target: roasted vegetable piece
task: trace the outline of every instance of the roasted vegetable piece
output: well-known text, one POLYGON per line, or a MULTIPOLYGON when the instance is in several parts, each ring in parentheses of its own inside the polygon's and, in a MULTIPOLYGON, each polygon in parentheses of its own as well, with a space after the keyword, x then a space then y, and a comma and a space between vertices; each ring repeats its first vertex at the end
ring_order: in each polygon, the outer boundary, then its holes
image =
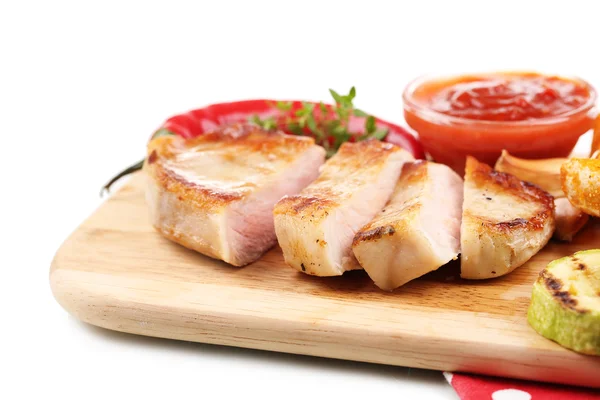
POLYGON ((565 158, 555 158, 534 160, 532 159, 523 159, 511 155, 504 149, 501 155, 495 165, 494 169, 498 171, 508 173, 515 176, 521 180, 532 183, 556 197, 563 197, 564 195, 561 187, 560 176, 560 167, 569 159, 565 158))
POLYGON ((594 355, 600 355, 600 250, 596 249, 578 252, 572 255, 551 262, 541 273, 533 287, 532 297, 528 313, 528 323, 541 335, 577 352, 594 355))
POLYGON ((589 215, 600 217, 600 160, 594 159, 588 159, 574 158, 563 164, 561 168, 561 180, 562 188, 566 196, 573 205, 589 215))

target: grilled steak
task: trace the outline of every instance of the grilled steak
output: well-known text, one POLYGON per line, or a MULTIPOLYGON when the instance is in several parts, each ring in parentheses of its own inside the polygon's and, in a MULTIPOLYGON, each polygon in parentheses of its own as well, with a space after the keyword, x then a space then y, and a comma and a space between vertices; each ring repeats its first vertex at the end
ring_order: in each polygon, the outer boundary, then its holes
POLYGON ((461 277, 468 279, 481 279, 497 277, 507 274, 523 264, 544 247, 554 232, 555 224, 554 201, 552 196, 538 187, 520 180, 512 175, 495 171, 486 164, 478 162, 474 157, 468 157, 465 171, 463 212, 461 230, 461 277))
POLYGON ((347 270, 360 268, 352 252, 351 245, 356 232, 373 218, 387 202, 395 186, 404 163, 413 160, 412 155, 399 147, 374 140, 368 140, 355 143, 344 143, 333 157, 326 162, 319 177, 299 194, 284 197, 276 206, 274 212, 277 237, 283 252, 286 263, 299 271, 318 276, 330 276, 341 275, 347 270))
POLYGON ((148 154, 144 169, 148 177, 147 196, 152 224, 158 231, 171 240, 208 256, 219 259, 236 266, 242 266, 254 261, 277 242, 273 222, 273 207, 283 196, 298 193, 318 176, 318 171, 325 159, 325 151, 310 138, 267 132, 253 125, 238 124, 220 128, 213 132, 188 140, 176 136, 158 137, 148 144, 148 154))
POLYGON ((353 251, 360 264, 366 271, 377 286, 385 290, 392 290, 457 258, 460 248, 460 225, 463 197, 463 180, 450 168, 442 164, 424 161, 417 161, 404 165, 401 177, 388 204, 376 215, 374 219, 357 233, 353 242, 353 251))

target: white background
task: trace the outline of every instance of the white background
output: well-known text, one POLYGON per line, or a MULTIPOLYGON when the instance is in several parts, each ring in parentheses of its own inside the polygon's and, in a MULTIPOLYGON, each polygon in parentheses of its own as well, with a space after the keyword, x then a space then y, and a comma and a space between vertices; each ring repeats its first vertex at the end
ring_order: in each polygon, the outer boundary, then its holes
POLYGON ((143 338, 108 332, 79 323, 64 312, 51 297, 48 281, 48 267, 55 251, 71 231, 100 204, 99 188, 112 174, 144 156, 146 139, 167 116, 216 102, 258 97, 328 100, 328 87, 343 91, 356 84, 358 106, 385 119, 402 123, 401 92, 408 80, 425 73, 509 69, 531 69, 581 76, 600 88, 598 2, 487 2, 368 1, 360 2, 293 1, 182 2, 24 2, 0 3, 0 89, 1 253, 2 361, 1 398, 17 398, 36 393, 52 398, 195 398, 246 397, 259 394, 267 398, 299 397, 316 398, 454 398, 454 393, 438 373, 143 338))

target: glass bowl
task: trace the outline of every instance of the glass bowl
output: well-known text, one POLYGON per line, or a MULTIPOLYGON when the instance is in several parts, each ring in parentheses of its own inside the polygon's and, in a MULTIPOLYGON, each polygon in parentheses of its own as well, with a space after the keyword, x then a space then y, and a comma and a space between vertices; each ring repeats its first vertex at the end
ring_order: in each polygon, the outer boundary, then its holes
MULTIPOLYGON (((464 172, 465 159, 467 154, 493 166, 503 149, 518 157, 533 159, 563 157, 567 157, 572 151, 580 136, 592 128, 596 112, 595 106, 597 95, 595 89, 583 79, 575 78, 557 77, 582 85, 588 89, 589 97, 584 104, 568 112, 556 116, 518 121, 494 121, 470 119, 443 114, 428 107, 427 97, 439 90, 463 79, 512 75, 531 74, 531 72, 496 72, 438 77, 425 76, 412 81, 403 91, 403 103, 405 119, 408 125, 418 133, 425 150, 434 161, 448 165, 460 174, 464 172)), ((556 77, 556 75, 540 75, 556 77)))

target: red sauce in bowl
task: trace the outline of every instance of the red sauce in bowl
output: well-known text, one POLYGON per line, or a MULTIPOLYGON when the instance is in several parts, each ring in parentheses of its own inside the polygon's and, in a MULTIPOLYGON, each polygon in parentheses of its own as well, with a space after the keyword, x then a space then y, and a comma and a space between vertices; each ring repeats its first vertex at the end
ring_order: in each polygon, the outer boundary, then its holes
POLYGON ((457 82, 432 96, 430 101, 432 110, 453 116, 477 120, 496 121, 522 121, 555 116, 567 113, 585 104, 591 95, 588 88, 572 81, 567 81, 557 77, 547 77, 536 75, 525 75, 516 77, 495 77, 457 82))
POLYGON ((581 80, 527 72, 523 73, 499 73, 461 76, 442 79, 422 79, 414 82, 404 91, 404 110, 407 123, 418 132, 426 151, 437 161, 445 163, 462 173, 466 155, 471 155, 482 161, 493 165, 504 148, 516 156, 535 158, 565 157, 570 153, 580 136, 592 127, 596 92, 589 84, 581 80))

